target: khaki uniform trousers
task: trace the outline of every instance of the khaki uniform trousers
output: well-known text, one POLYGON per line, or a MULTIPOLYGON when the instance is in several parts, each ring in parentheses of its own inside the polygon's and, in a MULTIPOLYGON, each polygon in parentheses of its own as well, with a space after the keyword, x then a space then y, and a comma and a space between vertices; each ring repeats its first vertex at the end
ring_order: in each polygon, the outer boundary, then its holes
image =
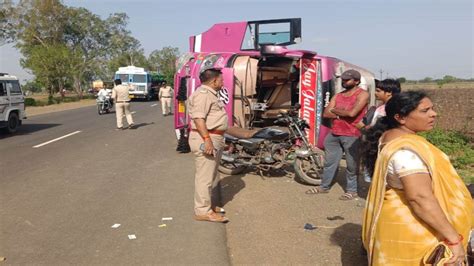
POLYGON ((133 120, 132 115, 130 111, 130 103, 128 102, 122 103, 118 103, 117 101, 116 106, 116 114, 117 126, 118 128, 122 128, 123 126, 123 115, 125 114, 128 125, 130 125, 134 123, 133 120))
POLYGON ((162 113, 164 115, 171 113, 171 102, 172 98, 171 97, 169 98, 162 97, 161 99, 162 113))
POLYGON ((200 145, 204 142, 199 133, 194 131, 190 132, 189 142, 191 150, 195 156, 195 182, 194 205, 194 210, 196 215, 205 215, 211 210, 211 206, 215 206, 215 200, 217 200, 218 194, 214 187, 219 183, 218 172, 218 168, 224 145, 224 137, 220 135, 210 134, 214 147, 218 151, 215 157, 204 154, 200 149, 200 145))

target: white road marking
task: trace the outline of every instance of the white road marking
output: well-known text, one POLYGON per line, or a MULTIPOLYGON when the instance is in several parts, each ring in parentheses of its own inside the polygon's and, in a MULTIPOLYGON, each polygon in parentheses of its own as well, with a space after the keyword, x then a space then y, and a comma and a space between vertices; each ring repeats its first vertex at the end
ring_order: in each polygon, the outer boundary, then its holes
POLYGON ((35 146, 32 147, 34 148, 38 148, 43 146, 57 141, 68 137, 76 134, 81 133, 81 131, 76 131, 72 133, 71 133, 55 139, 39 144, 35 146))
POLYGON ((152 105, 150 106, 152 107, 157 106, 159 104, 154 104, 152 105))

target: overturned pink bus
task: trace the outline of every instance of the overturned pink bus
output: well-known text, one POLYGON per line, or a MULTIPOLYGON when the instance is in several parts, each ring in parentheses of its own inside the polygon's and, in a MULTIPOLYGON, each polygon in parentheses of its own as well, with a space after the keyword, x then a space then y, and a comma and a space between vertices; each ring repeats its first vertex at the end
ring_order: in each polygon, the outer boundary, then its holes
POLYGON ((370 103, 374 105, 374 75, 365 69, 333 57, 319 55, 314 51, 288 49, 287 46, 301 42, 301 18, 266 20, 215 24, 207 31, 189 38, 190 51, 181 56, 177 61, 177 70, 174 81, 174 86, 176 97, 174 107, 176 133, 178 138, 189 131, 189 117, 187 113, 186 100, 200 84, 199 75, 201 69, 213 67, 223 69, 224 87, 219 94, 225 104, 229 117, 229 126, 238 126, 244 128, 264 127, 272 124, 282 110, 287 110, 298 102, 302 106, 298 114, 309 123, 310 127, 307 132, 308 141, 316 147, 323 148, 324 139, 331 127, 330 121, 322 118, 322 112, 332 96, 341 90, 341 81, 339 76, 347 69, 356 69, 362 74, 361 87, 367 89, 371 96, 370 103))

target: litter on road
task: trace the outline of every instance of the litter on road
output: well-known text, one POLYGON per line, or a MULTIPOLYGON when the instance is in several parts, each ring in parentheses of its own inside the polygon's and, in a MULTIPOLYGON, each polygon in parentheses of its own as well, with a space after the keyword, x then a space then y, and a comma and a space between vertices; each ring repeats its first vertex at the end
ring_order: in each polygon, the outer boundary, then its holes
POLYGON ((132 240, 136 239, 136 235, 132 234, 133 235, 128 235, 128 237, 131 241, 132 240))
POLYGON ((171 217, 164 217, 163 216, 162 221, 170 221, 174 219, 171 217))
POLYGON ((110 227, 115 229, 121 226, 121 224, 115 224, 110 227))
POLYGON ((165 224, 161 224, 157 226, 160 228, 162 228, 168 226, 165 224))
POLYGON ((307 223, 304 225, 304 229, 307 230, 313 230, 317 228, 317 227, 309 223, 307 223))
POLYGON ((332 221, 333 220, 344 220, 344 217, 340 216, 334 216, 330 217, 327 217, 327 219, 332 221))

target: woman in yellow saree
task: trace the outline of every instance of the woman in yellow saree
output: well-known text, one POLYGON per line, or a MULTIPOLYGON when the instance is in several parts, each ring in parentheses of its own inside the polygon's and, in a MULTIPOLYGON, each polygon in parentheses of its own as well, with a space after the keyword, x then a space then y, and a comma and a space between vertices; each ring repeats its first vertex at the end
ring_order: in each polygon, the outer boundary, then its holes
POLYGON ((474 226, 473 203, 470 193, 444 153, 416 133, 433 129, 436 116, 431 100, 422 92, 408 91, 392 97, 386 106, 386 116, 378 121, 376 125, 367 132, 366 149, 363 156, 366 166, 374 175, 367 199, 364 215, 362 237, 364 246, 368 253, 368 265, 424 265, 423 260, 437 244, 443 241, 452 253, 446 265, 463 265, 470 231, 474 226))

